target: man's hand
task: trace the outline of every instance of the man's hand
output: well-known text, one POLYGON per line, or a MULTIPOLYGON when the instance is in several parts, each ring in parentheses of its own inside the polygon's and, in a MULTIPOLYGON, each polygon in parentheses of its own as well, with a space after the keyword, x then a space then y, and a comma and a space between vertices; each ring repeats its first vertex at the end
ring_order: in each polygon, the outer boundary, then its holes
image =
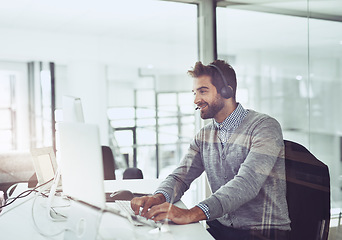
POLYGON ((131 207, 137 216, 139 214, 140 208, 141 207, 143 208, 140 215, 143 216, 145 216, 150 207, 164 203, 166 200, 163 194, 159 193, 152 196, 146 196, 134 198, 131 201, 131 207))
POLYGON ((151 219, 155 221, 158 221, 168 219, 172 221, 177 224, 186 224, 206 219, 206 217, 204 213, 200 208, 196 206, 191 209, 183 209, 175 206, 175 205, 166 202, 162 203, 163 204, 153 206, 144 216, 149 219, 151 219))

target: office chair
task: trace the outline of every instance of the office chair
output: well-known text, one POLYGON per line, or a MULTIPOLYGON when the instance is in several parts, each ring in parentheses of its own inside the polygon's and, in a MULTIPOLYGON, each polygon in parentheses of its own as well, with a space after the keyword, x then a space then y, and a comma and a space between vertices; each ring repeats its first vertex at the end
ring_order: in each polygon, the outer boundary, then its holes
MULTIPOLYGON (((114 180, 116 179, 115 172, 115 161, 113 153, 110 147, 108 146, 102 146, 103 165, 104 169, 104 180, 114 180)), ((134 168, 132 167, 125 169, 125 170, 123 174, 123 179, 143 179, 143 175, 142 171, 138 168, 134 168)))
POLYGON ((132 168, 128 168, 124 171, 123 175, 123 179, 143 179, 143 175, 142 171, 138 168, 130 167, 132 168))
POLYGON ((103 167, 104 169, 104 180, 114 180, 116 179, 115 172, 115 163, 113 154, 111 148, 108 146, 102 146, 103 167))
POLYGON ((284 140, 285 148, 285 161, 287 188, 287 192, 286 196, 289 210, 289 216, 291 220, 291 227, 290 240, 327 240, 328 238, 330 218, 330 179, 328 167, 314 156, 312 153, 300 144, 286 140, 284 140))

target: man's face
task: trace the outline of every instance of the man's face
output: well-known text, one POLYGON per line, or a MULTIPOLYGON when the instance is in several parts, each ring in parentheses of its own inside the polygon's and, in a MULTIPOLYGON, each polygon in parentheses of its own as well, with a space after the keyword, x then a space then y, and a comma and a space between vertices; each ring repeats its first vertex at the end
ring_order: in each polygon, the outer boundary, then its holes
POLYGON ((194 79, 193 86, 193 92, 195 97, 194 102, 201 110, 201 118, 204 119, 215 118, 219 112, 223 109, 224 105, 224 100, 221 96, 221 95, 217 93, 216 87, 211 83, 211 77, 206 75, 204 75, 194 79))

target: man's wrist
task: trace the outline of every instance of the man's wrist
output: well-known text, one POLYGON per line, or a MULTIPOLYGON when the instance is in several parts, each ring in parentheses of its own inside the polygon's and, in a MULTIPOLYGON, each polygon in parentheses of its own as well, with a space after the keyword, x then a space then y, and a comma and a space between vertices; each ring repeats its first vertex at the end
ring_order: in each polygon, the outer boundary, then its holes
POLYGON ((197 222, 203 220, 207 220, 207 217, 201 208, 197 206, 194 207, 189 210, 190 212, 190 222, 197 222))
POLYGON ((169 194, 165 191, 163 190, 157 190, 154 194, 154 195, 158 194, 162 194, 164 196, 165 200, 162 202, 166 202, 165 201, 170 203, 171 201, 169 194))
POLYGON ((200 203, 196 205, 197 207, 201 209, 204 213, 206 217, 206 220, 209 220, 210 218, 210 211, 208 206, 206 205, 208 204, 200 203))
POLYGON ((162 203, 166 202, 166 200, 165 196, 161 193, 157 193, 152 196, 158 200, 158 202, 162 203))

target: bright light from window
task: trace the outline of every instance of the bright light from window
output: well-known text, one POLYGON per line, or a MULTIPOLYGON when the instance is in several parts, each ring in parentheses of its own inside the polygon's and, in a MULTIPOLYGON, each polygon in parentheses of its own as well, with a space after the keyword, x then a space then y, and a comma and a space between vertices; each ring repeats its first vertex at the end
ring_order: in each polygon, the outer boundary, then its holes
POLYGON ((246 104, 247 104, 249 100, 249 96, 248 89, 242 88, 244 89, 240 88, 242 89, 238 89, 238 91, 236 93, 237 96, 236 97, 241 104, 245 103, 246 104))
POLYGON ((297 75, 296 78, 296 80, 300 81, 300 79, 301 81, 303 77, 301 75, 297 75))
POLYGON ((41 73, 41 81, 42 91, 45 92, 50 92, 51 90, 51 78, 50 71, 48 70, 42 70, 41 73))

